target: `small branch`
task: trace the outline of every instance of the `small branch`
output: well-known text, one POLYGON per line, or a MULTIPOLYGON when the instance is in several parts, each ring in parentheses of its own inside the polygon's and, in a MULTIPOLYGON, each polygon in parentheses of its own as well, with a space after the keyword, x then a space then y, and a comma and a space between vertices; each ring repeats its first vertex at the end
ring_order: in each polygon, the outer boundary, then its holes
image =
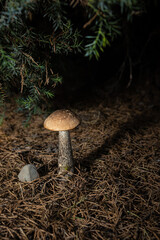
POLYGON ((21 88, 20 92, 22 93, 23 92, 24 82, 23 69, 24 71, 24 65, 23 63, 20 70, 21 82, 21 88))
POLYGON ((88 22, 83 25, 83 27, 84 29, 93 22, 98 15, 99 12, 96 12, 96 13, 88 22))
MULTIPOLYGON (((50 71, 53 76, 54 77, 58 77, 58 74, 54 74, 53 70, 50 68, 50 71)), ((52 84, 52 87, 55 88, 57 84, 56 82, 52 84)))
POLYGON ((33 57, 26 53, 22 52, 25 56, 29 58, 32 62, 38 66, 38 63, 34 61, 36 60, 33 59, 33 57))
POLYGON ((49 83, 48 71, 47 66, 47 60, 45 63, 46 75, 46 81, 44 85, 48 85, 49 83))
POLYGON ((57 36, 53 37, 54 33, 53 31, 53 33, 49 40, 52 47, 53 47, 53 51, 55 54, 56 50, 56 42, 57 38, 59 38, 62 34, 63 36, 63 32, 60 32, 57 36))
POLYGON ((55 75, 52 69, 50 67, 50 70, 54 78, 55 75))
POLYGON ((74 9, 78 4, 79 2, 79 0, 74 1, 76 0, 72 0, 70 4, 72 7, 72 4, 74 9))
POLYGON ((70 4, 71 7, 72 5, 74 9, 79 3, 83 6, 85 6, 89 3, 88 2, 87 0, 72 0, 70 4))
POLYGON ((35 85, 34 86, 34 87, 36 90, 39 96, 40 95, 41 95, 39 91, 35 85))

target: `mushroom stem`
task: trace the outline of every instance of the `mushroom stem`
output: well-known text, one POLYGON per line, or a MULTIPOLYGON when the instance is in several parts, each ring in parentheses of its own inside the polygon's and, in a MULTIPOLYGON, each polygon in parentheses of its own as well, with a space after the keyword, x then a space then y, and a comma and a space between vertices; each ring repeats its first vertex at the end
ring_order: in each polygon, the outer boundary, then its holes
POLYGON ((59 174, 61 174, 67 171, 75 172, 74 171, 74 164, 72 154, 72 149, 71 145, 70 134, 68 130, 64 131, 59 131, 59 156, 58 160, 59 174))

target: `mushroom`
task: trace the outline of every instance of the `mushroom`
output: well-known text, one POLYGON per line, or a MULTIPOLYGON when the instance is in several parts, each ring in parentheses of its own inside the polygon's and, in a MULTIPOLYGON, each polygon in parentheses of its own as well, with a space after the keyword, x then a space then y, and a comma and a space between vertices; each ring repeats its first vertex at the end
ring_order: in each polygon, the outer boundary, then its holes
POLYGON ((73 172, 74 172, 74 163, 72 155, 72 149, 71 145, 70 134, 69 130, 73 129, 78 126, 80 122, 79 120, 74 113, 69 110, 65 110, 64 109, 60 110, 57 110, 47 117, 45 121, 44 122, 44 128, 45 128, 52 131, 59 131, 59 155, 58 160, 59 174, 62 174, 66 172, 66 171, 73 172))

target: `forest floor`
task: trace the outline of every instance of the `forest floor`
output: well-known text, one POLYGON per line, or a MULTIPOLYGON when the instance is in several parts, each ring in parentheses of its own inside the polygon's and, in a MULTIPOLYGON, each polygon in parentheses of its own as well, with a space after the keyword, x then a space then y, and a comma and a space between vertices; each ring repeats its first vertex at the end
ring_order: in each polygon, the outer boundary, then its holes
POLYGON ((57 174, 58 142, 58 133, 49 131, 43 128, 43 122, 47 115, 33 116, 28 126, 24 127, 22 123, 25 119, 25 115, 16 112, 13 104, 7 104, 5 118, 0 128, 0 240, 6 240, 10 239, 29 240, 104 240, 160 240, 160 234, 160 150, 160 92, 156 87, 146 85, 133 91, 129 91, 112 98, 105 95, 103 91, 78 100, 74 102, 71 101, 63 105, 76 113, 81 119, 81 125, 71 131, 73 154, 75 161, 75 173, 71 179, 62 180, 57 174), (30 183, 23 183, 18 180, 18 174, 21 168, 27 163, 34 163, 41 177, 30 183))

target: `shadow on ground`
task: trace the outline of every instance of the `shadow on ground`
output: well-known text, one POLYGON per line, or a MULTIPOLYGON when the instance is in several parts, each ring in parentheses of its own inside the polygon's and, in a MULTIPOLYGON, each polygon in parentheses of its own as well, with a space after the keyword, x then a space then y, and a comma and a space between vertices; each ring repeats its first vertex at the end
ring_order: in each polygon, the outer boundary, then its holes
POLYGON ((101 158, 101 156, 105 154, 107 155, 110 149, 111 150, 114 146, 114 145, 118 144, 124 139, 126 134, 128 133, 131 137, 146 129, 146 128, 153 127, 160 121, 160 106, 154 106, 153 108, 146 111, 142 112, 139 114, 128 120, 128 122, 124 123, 123 123, 119 126, 119 130, 113 135, 106 138, 106 139, 102 145, 96 149, 95 149, 88 155, 84 158, 80 160, 81 164, 81 166, 86 166, 84 167, 88 169, 89 172, 91 166, 94 165, 94 161, 97 159, 101 158))

